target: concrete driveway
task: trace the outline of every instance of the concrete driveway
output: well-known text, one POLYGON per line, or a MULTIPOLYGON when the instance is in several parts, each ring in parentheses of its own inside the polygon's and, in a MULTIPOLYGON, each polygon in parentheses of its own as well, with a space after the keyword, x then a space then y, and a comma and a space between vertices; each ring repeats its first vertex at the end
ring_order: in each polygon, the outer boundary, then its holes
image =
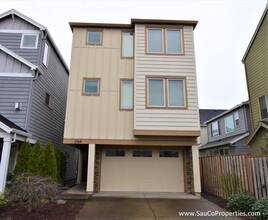
MULTIPOLYGON (((185 219, 223 219, 226 217, 218 217, 214 216, 210 218, 206 216, 196 217, 182 217, 179 212, 194 212, 191 214, 196 214, 203 215, 208 213, 209 210, 213 214, 215 214, 215 211, 221 212, 225 212, 225 210, 203 198, 199 199, 162 199, 134 198, 127 198, 105 197, 90 197, 84 207, 81 211, 76 220, 84 220, 88 219, 93 220, 107 220, 111 219, 122 220, 131 220, 135 219, 140 220, 150 220, 157 219, 162 220, 185 219)), ((227 219, 238 219, 240 218, 230 217, 227 219)))

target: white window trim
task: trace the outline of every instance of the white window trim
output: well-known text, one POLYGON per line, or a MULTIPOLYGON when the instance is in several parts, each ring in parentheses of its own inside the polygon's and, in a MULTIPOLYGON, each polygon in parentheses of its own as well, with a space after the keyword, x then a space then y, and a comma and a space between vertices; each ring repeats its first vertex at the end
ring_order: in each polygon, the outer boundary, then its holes
POLYGON ((220 136, 219 132, 220 134, 219 129, 219 125, 218 121, 213 122, 211 124, 211 128, 210 126, 211 130, 211 136, 212 138, 220 136), (217 134, 213 136, 213 124, 216 123, 217 125, 217 130, 218 130, 217 134))
POLYGON ((48 67, 49 54, 50 48, 47 42, 45 42, 44 46, 44 50, 42 63, 47 67, 48 67), (46 49, 46 45, 47 47, 47 52, 46 49))
POLYGON ((165 78, 147 78, 147 107, 152 108, 165 108, 166 106, 166 95, 165 82, 165 78), (163 92, 164 104, 163 106, 159 105, 150 105, 149 102, 150 104, 149 99, 149 80, 162 80, 163 82, 163 92))
POLYGON ((238 111, 234 112, 234 116, 233 114, 234 119, 234 123, 235 127, 238 127, 240 122, 239 119, 239 112, 238 111), (236 125, 236 120, 238 120, 238 125, 236 125), (237 118, 235 117, 236 115, 237 113, 237 118))
POLYGON ((164 37, 164 29, 162 28, 158 28, 150 27, 145 31, 147 31, 147 35, 146 39, 147 37, 146 42, 147 46, 146 51, 148 54, 164 54, 165 52, 165 47, 164 40, 165 42, 164 37), (149 30, 161 30, 162 36, 162 51, 160 52, 150 52, 149 49, 149 30))
POLYGON ((38 40, 39 37, 38 36, 40 35, 36 34, 30 34, 26 33, 28 34, 22 34, 20 48, 23 49, 37 49, 38 42, 39 38, 38 40), (33 47, 23 47, 23 44, 24 36, 28 36, 29 35, 35 35, 36 37, 35 46, 33 47))
POLYGON ((178 28, 166 28, 165 31, 165 53, 169 55, 169 54, 174 55, 178 55, 183 54, 184 49, 183 46, 182 33, 182 29, 178 28), (167 33, 168 30, 180 31, 181 35, 181 42, 180 40, 181 48, 181 52, 175 53, 171 53, 167 51, 168 46, 167 33))
POLYGON ((87 30, 87 44, 90 45, 96 45, 101 46, 103 41, 103 31, 101 30, 87 30), (98 42, 89 42, 89 33, 91 32, 100 32, 100 41, 98 42))
POLYGON ((172 108, 186 108, 186 99, 185 84, 185 80, 183 79, 169 78, 165 79, 167 80, 167 99, 168 97, 167 103, 167 107, 172 108), (182 81, 183 83, 183 91, 184 95, 183 93, 184 99, 184 105, 182 106, 173 106, 169 104, 169 80, 173 81, 171 80, 178 81, 182 81))
POLYGON ((225 117, 224 118, 225 132, 227 134, 233 133, 235 130, 235 126, 236 128, 234 118, 234 114, 231 114, 225 117), (227 132, 226 123, 225 119, 228 117, 230 117, 231 115, 233 119, 232 122, 233 120, 234 130, 232 131, 227 132))
POLYGON ((120 79, 120 110, 127 111, 132 111, 134 107, 134 96, 133 98, 134 92, 134 80, 132 79, 120 79), (131 108, 126 108, 122 107, 122 90, 123 82, 127 82, 125 81, 130 81, 132 84, 132 104, 131 108))

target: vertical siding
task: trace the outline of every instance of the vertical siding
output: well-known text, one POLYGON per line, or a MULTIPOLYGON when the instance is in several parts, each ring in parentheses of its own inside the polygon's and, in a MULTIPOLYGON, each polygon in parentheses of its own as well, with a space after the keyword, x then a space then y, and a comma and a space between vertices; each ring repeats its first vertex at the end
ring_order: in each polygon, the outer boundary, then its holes
POLYGON ((49 43, 50 47, 49 50, 49 54, 48 69, 42 64, 43 52, 43 46, 41 52, 42 56, 40 60, 40 64, 39 66, 43 73, 38 79, 34 81, 31 106, 29 120, 28 131, 33 134, 33 139, 39 139, 43 146, 48 140, 52 141, 55 147, 59 149, 63 152, 67 152, 69 156, 67 167, 66 180, 76 178, 76 174, 78 154, 78 150, 72 147, 63 144, 63 137, 65 113, 66 102, 67 96, 68 74, 61 63, 57 55, 49 43), (49 93, 53 98, 53 105, 50 109, 45 103, 46 93, 49 93))
POLYGON ((121 30, 117 29, 103 29, 103 46, 90 46, 86 45, 86 29, 82 28, 74 28, 73 33, 73 39, 71 65, 68 93, 68 97, 65 129, 64 138, 105 139, 133 139, 133 111, 119 111, 120 78, 126 78, 133 79, 133 59, 121 59, 121 30), (101 79, 100 96, 82 96, 82 83, 83 77, 93 77, 101 79))
POLYGON ((32 80, 31 78, 16 78, 0 77, 0 114, 19 126, 24 129, 26 129, 27 117, 27 112, 29 105, 30 92, 32 80), (21 102, 22 104, 22 109, 18 111, 14 110, 15 102, 21 102))
POLYGON ((146 29, 144 25, 135 25, 135 68, 134 107, 135 105, 134 114, 134 129, 141 130, 199 130, 199 117, 198 108, 197 89, 196 78, 195 61, 193 35, 193 28, 190 26, 185 26, 183 31, 184 35, 184 45, 185 55, 173 56, 151 55, 145 54, 145 33, 146 29), (145 102, 146 85, 145 84, 145 76, 150 76, 150 75, 186 77, 187 86, 188 110, 172 110, 150 109, 146 109, 145 102))
POLYGON ((267 93, 268 93, 268 39, 268 19, 267 13, 252 45, 245 60, 246 73, 247 79, 248 89, 250 101, 250 108, 251 108, 253 128, 256 129, 258 126, 260 120, 259 101, 259 97, 267 93))

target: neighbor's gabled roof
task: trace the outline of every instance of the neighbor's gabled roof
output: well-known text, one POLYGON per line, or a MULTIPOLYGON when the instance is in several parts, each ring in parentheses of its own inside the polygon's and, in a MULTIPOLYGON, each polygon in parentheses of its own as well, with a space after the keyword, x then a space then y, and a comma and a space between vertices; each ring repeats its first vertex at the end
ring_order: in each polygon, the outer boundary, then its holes
POLYGON ((42 25, 30 18, 19 12, 14 9, 12 9, 4 13, 0 14, 0 20, 6 17, 11 15, 12 16, 16 15, 17 16, 28 22, 33 25, 40 29, 42 31, 46 32, 50 41, 56 52, 59 58, 67 72, 69 75, 69 68, 66 63, 58 48, 51 35, 46 27, 42 25))
POLYGON ((251 141, 255 138, 256 134, 258 133, 261 128, 267 129, 268 131, 268 122, 266 121, 261 121, 256 129, 250 136, 246 143, 248 145, 249 145, 251 141))
POLYGON ((161 25, 165 24, 172 25, 190 25, 194 27, 195 28, 198 22, 199 21, 191 20, 170 20, 150 19, 141 19, 133 18, 132 20, 131 18, 131 23, 129 24, 108 23, 97 23, 77 22, 69 22, 69 24, 72 30, 73 30, 74 27, 83 27, 106 28, 123 28, 121 29, 128 28, 134 28, 134 25, 137 24, 154 24, 161 25))
POLYGON ((258 33, 263 22, 268 10, 268 4, 267 4, 265 9, 260 20, 254 33, 248 46, 244 55, 242 59, 242 63, 244 63, 247 56, 254 41, 258 33))
POLYGON ((32 69, 30 70, 36 70, 38 67, 22 57, 12 51, 0 44, 0 50, 1 50, 7 54, 11 56, 22 63, 26 65, 30 68, 32 69))

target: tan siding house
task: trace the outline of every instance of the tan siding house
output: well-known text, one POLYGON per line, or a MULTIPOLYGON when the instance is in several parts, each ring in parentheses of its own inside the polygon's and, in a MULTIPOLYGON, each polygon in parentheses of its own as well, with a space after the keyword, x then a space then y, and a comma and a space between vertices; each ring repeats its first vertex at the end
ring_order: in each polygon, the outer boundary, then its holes
POLYGON ((70 23, 73 34, 72 52, 64 139, 64 143, 72 144, 80 149, 80 164, 78 178, 78 183, 86 182, 88 192, 121 191, 156 192, 190 192, 200 195, 200 182, 197 138, 200 134, 193 33, 197 21, 156 20, 132 19, 130 24, 120 24, 70 23))
POLYGON ((267 5, 254 34, 250 42, 242 61, 244 63, 245 67, 249 97, 253 129, 253 132, 248 141, 249 146, 253 147, 253 152, 256 154, 262 153, 267 155, 268 149, 268 107, 268 17, 267 13, 268 7, 267 5))

